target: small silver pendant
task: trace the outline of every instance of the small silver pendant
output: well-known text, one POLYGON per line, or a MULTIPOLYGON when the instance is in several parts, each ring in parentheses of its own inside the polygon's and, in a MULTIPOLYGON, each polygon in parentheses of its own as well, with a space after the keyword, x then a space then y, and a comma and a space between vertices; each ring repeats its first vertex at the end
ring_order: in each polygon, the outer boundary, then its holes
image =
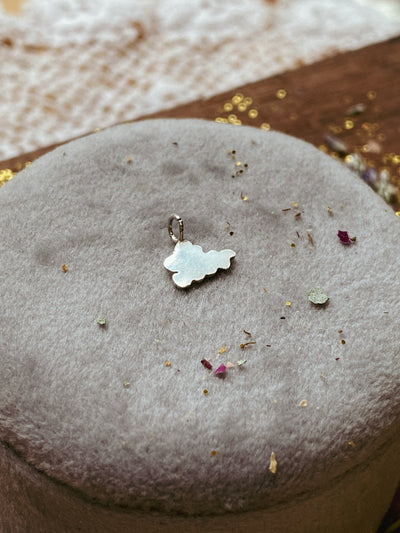
POLYGON ((174 253, 165 259, 164 264, 165 268, 174 273, 172 277, 173 282, 180 288, 185 288, 190 286, 193 281, 201 281, 207 276, 212 276, 220 269, 228 269, 231 265, 231 260, 236 254, 233 250, 227 249, 220 251, 211 250, 205 254, 201 246, 192 244, 191 242, 184 239, 183 232, 184 229, 183 222, 180 216, 174 214, 170 216, 168 223, 168 229, 169 235, 175 244, 174 253), (173 231, 172 224, 175 219, 179 224, 179 238, 176 237, 173 231))

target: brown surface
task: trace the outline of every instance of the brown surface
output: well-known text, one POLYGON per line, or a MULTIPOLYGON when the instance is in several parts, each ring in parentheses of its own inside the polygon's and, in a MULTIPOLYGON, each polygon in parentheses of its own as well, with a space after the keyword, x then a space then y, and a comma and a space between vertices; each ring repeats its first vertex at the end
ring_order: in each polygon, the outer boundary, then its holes
MULTIPOLYGON (((324 143, 325 134, 331 133, 347 143, 350 151, 362 154, 367 163, 378 171, 387 169, 391 182, 397 189, 397 195, 393 207, 399 211, 400 205, 400 37, 389 41, 326 59, 320 62, 272 77, 205 100, 198 101, 144 117, 202 118, 250 125, 278 130, 310 142, 337 157, 324 143), (348 107, 360 103, 366 104, 366 111, 355 117, 348 116, 348 107)), ((15 172, 23 168, 28 161, 32 161, 58 145, 55 145, 0 163, 0 169, 10 169, 15 172)), ((388 526, 400 518, 400 489, 379 531, 383 533, 388 526)))

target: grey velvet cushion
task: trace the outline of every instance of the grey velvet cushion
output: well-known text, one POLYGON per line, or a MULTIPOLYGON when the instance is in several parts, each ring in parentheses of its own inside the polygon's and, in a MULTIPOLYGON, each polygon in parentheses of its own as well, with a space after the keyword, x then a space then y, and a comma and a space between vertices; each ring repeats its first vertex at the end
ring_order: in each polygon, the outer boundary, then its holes
POLYGON ((400 426, 400 338, 399 321, 400 221, 383 201, 347 169, 307 144, 284 135, 199 121, 158 121, 115 127, 71 143, 38 160, 0 190, 0 282, 1 314, 0 365, 1 511, 11 531, 21 531, 35 517, 31 531, 72 531, 76 520, 88 531, 158 531, 176 530, 245 531, 250 524, 254 531, 320 531, 375 530, 400 478, 399 440, 400 426), (237 253, 231 268, 186 289, 176 288, 162 262, 174 249, 166 228, 170 213, 178 213, 185 222, 185 238, 207 250, 231 248, 237 253), (308 292, 321 286, 330 297, 324 306, 309 302, 308 292), (337 236, 338 229, 357 239, 345 246, 337 236), (230 361, 222 379, 212 372, 230 361), (276 472, 271 471, 271 453, 277 461, 276 472), (203 367, 202 358, 212 363, 213 371, 203 367))

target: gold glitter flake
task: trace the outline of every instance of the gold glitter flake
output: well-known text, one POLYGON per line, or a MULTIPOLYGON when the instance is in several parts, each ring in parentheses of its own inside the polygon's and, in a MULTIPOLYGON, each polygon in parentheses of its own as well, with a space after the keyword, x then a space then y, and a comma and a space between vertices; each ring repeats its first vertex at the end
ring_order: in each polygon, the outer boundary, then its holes
POLYGON ((219 354, 221 355, 226 352, 226 347, 224 344, 218 351, 219 354))
POLYGON ((287 307, 290 307, 292 305, 290 301, 287 301, 286 304, 287 307))
POLYGON ((4 170, 0 170, 0 187, 13 178, 14 174, 14 172, 10 169, 2 169, 4 170))
POLYGON ((166 368, 167 367, 171 367, 171 361, 167 360, 165 363, 166 368))
POLYGON ((279 89, 276 93, 277 98, 280 99, 284 99, 286 97, 287 93, 285 89, 279 89))
POLYGON ((347 442, 349 443, 347 444, 353 448, 356 448, 356 446, 355 442, 351 440, 352 441, 347 442))
POLYGON ((304 399, 300 401, 298 405, 300 407, 307 407, 308 404, 306 399, 304 399))
POLYGON ((272 474, 276 474, 277 470, 277 462, 276 457, 274 452, 271 452, 269 468, 272 474))
POLYGON ((131 383, 130 382, 126 380, 126 381, 123 382, 123 386, 125 389, 129 389, 131 387, 131 383))

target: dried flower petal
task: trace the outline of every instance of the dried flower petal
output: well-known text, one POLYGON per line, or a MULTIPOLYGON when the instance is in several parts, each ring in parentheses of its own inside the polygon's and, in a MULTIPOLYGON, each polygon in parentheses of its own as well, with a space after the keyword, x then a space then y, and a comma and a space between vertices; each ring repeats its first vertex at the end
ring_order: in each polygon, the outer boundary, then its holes
POLYGON ((323 289, 319 287, 315 287, 309 291, 308 296, 309 300, 314 304, 319 305, 323 305, 329 300, 329 296, 325 293, 324 289, 323 289))
POLYGON ((237 361, 237 365, 239 366, 243 366, 247 361, 246 359, 242 359, 242 360, 237 361))
POLYGON ((99 317, 97 320, 97 324, 100 326, 106 326, 106 318, 103 317, 99 317))
POLYGON ((214 375, 221 377, 225 374, 226 370, 226 368, 225 364, 221 364, 214 372, 214 375))
POLYGON ((351 241, 347 231, 338 230, 338 231, 337 235, 342 243, 347 245, 351 244, 351 241))
POLYGON ((202 365, 206 368, 210 370, 212 369, 212 364, 205 359, 202 359, 201 362, 202 365))

